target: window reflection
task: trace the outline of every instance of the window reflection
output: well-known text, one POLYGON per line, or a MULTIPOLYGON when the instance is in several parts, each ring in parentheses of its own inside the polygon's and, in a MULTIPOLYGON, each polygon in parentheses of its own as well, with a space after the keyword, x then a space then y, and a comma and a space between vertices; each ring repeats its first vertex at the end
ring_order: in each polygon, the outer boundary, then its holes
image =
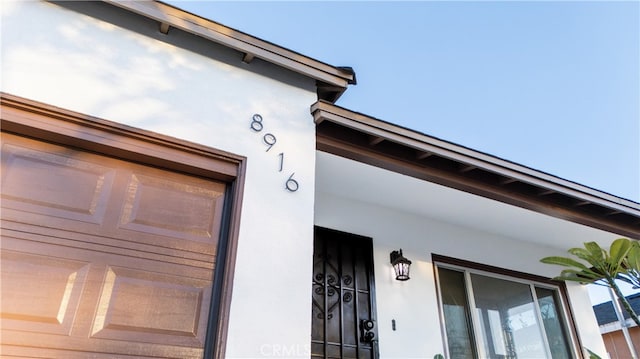
POLYGON ((446 333, 448 341, 449 356, 452 359, 464 359, 477 357, 472 344, 472 332, 470 322, 470 312, 467 300, 467 295, 464 282, 464 273, 457 271, 442 268, 438 270, 441 286, 442 298, 446 333))
POLYGON ((494 277, 485 273, 481 274, 461 268, 447 268, 438 266, 438 276, 447 342, 448 356, 453 359, 463 358, 520 359, 538 359, 542 358, 565 359, 573 357, 557 290, 531 282, 494 277))
POLYGON ((540 326, 534 310, 534 303, 529 285, 509 281, 476 274, 471 274, 475 303, 475 308, 479 314, 485 353, 490 358, 510 359, 521 358, 547 358, 540 326))

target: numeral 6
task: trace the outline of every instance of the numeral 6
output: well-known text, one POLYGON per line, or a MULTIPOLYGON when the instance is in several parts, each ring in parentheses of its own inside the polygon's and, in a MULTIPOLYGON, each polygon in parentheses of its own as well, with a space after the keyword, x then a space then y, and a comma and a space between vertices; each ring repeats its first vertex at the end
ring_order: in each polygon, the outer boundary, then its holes
POLYGON ((293 177, 295 173, 292 173, 289 177, 287 181, 285 183, 285 187, 288 191, 293 192, 297 191, 299 189, 299 185, 298 183, 293 177))

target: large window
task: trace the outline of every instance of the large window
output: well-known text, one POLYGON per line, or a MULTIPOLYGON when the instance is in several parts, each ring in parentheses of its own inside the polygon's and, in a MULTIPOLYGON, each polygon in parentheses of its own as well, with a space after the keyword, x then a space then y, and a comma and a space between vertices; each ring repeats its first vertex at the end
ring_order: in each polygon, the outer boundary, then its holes
POLYGON ((448 357, 452 359, 482 358, 509 359, 541 358, 566 359, 574 357, 558 287, 550 284, 443 263, 437 263, 437 268, 441 310, 444 321, 448 357))

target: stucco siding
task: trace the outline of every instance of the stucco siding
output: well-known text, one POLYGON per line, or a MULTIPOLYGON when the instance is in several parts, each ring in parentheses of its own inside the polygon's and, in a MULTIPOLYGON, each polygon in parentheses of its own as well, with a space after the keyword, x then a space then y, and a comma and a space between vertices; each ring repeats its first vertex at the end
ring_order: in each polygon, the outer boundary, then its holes
POLYGON ((2 2, 2 91, 11 94, 190 141, 247 157, 247 165, 240 232, 227 344, 227 357, 257 357, 275 345, 308 346, 310 331, 309 305, 313 227, 315 129, 308 108, 316 100, 315 81, 257 60, 249 64, 242 63, 240 53, 207 43, 191 35, 177 31, 164 35, 157 30, 158 24, 104 4, 67 4, 70 8, 101 7, 100 16, 111 21, 104 21, 55 4, 42 2, 2 2), (261 113, 263 129, 259 133, 250 129, 252 115, 261 113), (285 190, 285 183, 293 172, 300 187, 295 193, 285 190), (278 141, 269 152, 263 138, 266 133, 272 133, 278 141), (280 153, 284 155, 280 172, 280 153))
MULTIPOLYGON (((441 255, 546 277, 557 276, 557 268, 539 263, 540 258, 552 255, 564 255, 560 250, 494 233, 483 232, 367 203, 340 198, 319 191, 316 196, 315 213, 316 225, 361 235, 373 238, 377 310, 381 357, 400 358, 432 357, 438 353, 444 353, 432 254, 441 255), (412 261, 410 281, 405 282, 396 281, 389 263, 389 252, 402 248, 405 256, 412 261), (391 319, 396 319, 397 331, 392 331, 391 319)), ((594 351, 604 353, 604 346, 590 304, 585 286, 569 284, 567 288, 574 317, 583 345, 594 351)))

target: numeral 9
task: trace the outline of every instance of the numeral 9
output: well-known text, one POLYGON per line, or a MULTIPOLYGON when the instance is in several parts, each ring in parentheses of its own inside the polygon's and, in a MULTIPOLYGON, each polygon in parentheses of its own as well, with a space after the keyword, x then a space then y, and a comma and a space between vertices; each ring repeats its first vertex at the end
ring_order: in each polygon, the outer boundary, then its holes
POLYGON ((267 153, 276 143, 276 138, 273 134, 269 133, 268 133, 264 135, 263 138, 264 143, 268 145, 268 147, 266 151, 267 153))

